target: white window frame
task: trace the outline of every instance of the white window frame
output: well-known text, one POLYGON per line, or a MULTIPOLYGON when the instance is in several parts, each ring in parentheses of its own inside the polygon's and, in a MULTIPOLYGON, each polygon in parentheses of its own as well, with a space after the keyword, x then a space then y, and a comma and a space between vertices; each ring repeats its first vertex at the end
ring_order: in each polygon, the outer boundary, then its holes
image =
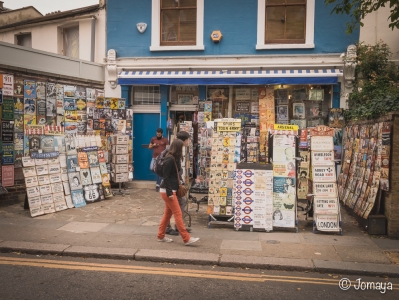
POLYGON ((197 13, 196 36, 196 45, 174 46, 160 46, 160 12, 161 0, 152 0, 152 12, 151 35, 151 42, 150 51, 170 51, 177 50, 175 51, 196 50, 204 50, 205 48, 203 43, 204 23, 204 0, 197 0, 197 13))
POLYGON ((315 8, 315 0, 307 0, 306 13, 306 35, 304 44, 265 44, 264 40, 265 38, 265 18, 266 0, 258 0, 257 37, 257 43, 256 48, 257 50, 270 49, 310 49, 315 48, 314 41, 314 30, 315 8))

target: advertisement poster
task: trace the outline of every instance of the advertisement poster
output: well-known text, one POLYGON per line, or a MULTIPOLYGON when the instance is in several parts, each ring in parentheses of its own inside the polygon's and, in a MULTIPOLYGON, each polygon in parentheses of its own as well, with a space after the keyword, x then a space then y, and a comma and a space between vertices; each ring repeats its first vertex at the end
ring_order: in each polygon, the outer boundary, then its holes
POLYGON ((36 82, 36 91, 37 99, 44 100, 46 99, 46 82, 36 82))
POLYGON ((330 166, 314 166, 313 164, 312 169, 313 181, 316 182, 335 182, 336 178, 335 171, 335 167, 334 165, 330 166))
POLYGON ((295 157, 295 136, 291 135, 274 135, 273 138, 273 161, 280 162, 286 162, 293 161, 295 157))
POLYGON ((10 96, 10 97, 14 96, 14 79, 13 75, 3 74, 3 88, 2 86, 3 97, 6 96, 10 96))
POLYGON ((77 190, 71 190, 71 195, 74 206, 77 208, 81 207, 86 205, 83 194, 83 190, 81 189, 77 190))
POLYGON ((273 176, 282 177, 295 177, 296 175, 295 165, 295 161, 285 162, 277 162, 277 161, 273 163, 273 176))
POLYGON ((1 121, 1 141, 4 143, 13 143, 14 141, 14 121, 1 121))
POLYGON ((304 119, 305 117, 305 104, 303 103, 293 103, 293 117, 296 119, 304 119))
POLYGON ((311 155, 312 163, 312 164, 320 166, 323 165, 334 165, 334 152, 332 151, 312 151, 311 155))
POLYGON ((2 114, 2 119, 11 120, 15 119, 14 118, 14 102, 13 98, 8 99, 4 98, 3 97, 2 114))
POLYGON ((36 97, 36 82, 34 81, 28 80, 24 80, 24 98, 33 99, 37 98, 36 97))
POLYGON ((10 144, 2 143, 2 153, 3 151, 2 159, 2 163, 3 165, 7 165, 14 164, 14 144, 10 144))
POLYGON ((10 165, 6 166, 2 166, 2 170, 1 171, 2 173, 1 184, 3 187, 14 186, 14 167, 13 165, 10 165))
POLYGON ((23 114, 24 112, 24 103, 23 98, 15 97, 14 100, 14 114, 23 114))
POLYGON ((311 141, 311 147, 312 151, 333 151, 334 149, 333 138, 330 136, 312 136, 311 141))

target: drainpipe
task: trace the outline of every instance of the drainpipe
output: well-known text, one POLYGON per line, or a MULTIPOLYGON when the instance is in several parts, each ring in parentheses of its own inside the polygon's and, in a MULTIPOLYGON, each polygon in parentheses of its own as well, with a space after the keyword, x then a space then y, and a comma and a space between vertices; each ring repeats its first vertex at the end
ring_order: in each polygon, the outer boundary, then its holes
POLYGON ((93 16, 91 20, 91 50, 90 61, 93 62, 94 62, 95 50, 95 28, 96 18, 93 16))

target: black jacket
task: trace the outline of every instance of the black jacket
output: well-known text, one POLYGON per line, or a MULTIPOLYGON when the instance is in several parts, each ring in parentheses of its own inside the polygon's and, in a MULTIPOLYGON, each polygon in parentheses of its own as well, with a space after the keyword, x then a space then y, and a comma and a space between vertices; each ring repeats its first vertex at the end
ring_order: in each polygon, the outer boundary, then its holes
MULTIPOLYGON (((168 155, 164 158, 163 171, 164 178, 160 186, 161 188, 165 188, 168 197, 172 195, 173 194, 172 190, 173 190, 177 191, 179 186, 178 176, 177 174, 174 157, 170 155, 168 155)), ((181 169, 181 164, 179 159, 176 162, 179 173, 181 169)))

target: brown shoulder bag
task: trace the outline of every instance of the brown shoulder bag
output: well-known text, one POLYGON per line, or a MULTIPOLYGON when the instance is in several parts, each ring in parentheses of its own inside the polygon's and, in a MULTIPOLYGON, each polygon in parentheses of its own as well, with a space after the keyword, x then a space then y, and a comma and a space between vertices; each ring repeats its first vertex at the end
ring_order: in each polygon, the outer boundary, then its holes
POLYGON ((179 185, 178 189, 176 193, 177 197, 180 198, 184 197, 187 193, 187 189, 186 186, 181 184, 180 175, 177 166, 175 158, 174 158, 172 154, 171 157, 173 158, 175 165, 178 179, 178 183, 179 185))

